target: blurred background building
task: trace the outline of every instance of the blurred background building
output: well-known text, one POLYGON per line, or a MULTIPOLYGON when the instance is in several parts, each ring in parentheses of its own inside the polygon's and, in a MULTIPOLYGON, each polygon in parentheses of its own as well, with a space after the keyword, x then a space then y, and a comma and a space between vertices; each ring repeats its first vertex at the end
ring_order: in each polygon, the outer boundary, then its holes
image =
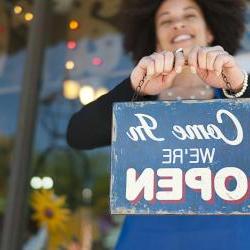
MULTIPOLYGON (((88 151, 75 151, 66 146, 65 135, 67 123, 72 113, 84 105, 94 100, 108 91, 129 75, 133 65, 129 55, 125 54, 122 47, 122 35, 116 27, 115 17, 119 9, 120 0, 51 0, 49 20, 46 33, 47 40, 42 70, 41 87, 32 160, 32 168, 29 180, 29 189, 28 218, 25 224, 25 233, 23 241, 24 249, 41 249, 46 245, 47 249, 92 249, 96 250, 112 249, 117 239, 122 221, 122 216, 109 216, 109 148, 105 148, 88 151)), ((28 0, 0 0, 0 150, 0 234, 3 228, 3 217, 5 212, 7 197, 7 183, 9 179, 9 170, 15 136, 17 132, 17 121, 19 113, 19 105, 24 68, 27 55, 27 47, 28 35, 32 22, 36 17, 34 13, 34 1, 28 0)), ((250 73, 250 7, 247 16, 247 31, 242 42, 242 47, 237 57, 238 62, 250 73)))

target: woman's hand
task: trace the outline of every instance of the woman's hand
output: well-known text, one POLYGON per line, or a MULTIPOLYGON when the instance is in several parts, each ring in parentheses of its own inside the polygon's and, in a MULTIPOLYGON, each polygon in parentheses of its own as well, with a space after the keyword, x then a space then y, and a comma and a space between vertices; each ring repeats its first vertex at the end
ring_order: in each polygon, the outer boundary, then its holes
POLYGON ((192 72, 197 74, 206 84, 216 88, 222 88, 229 89, 222 77, 222 71, 231 85, 233 91, 237 92, 241 90, 244 79, 244 75, 240 68, 237 64, 234 57, 224 50, 221 46, 205 47, 195 46, 197 47, 192 48, 186 59, 186 61, 182 52, 175 53, 173 52, 168 52, 154 53, 141 59, 132 72, 131 77, 132 88, 136 89, 142 79, 146 76, 144 84, 142 86, 141 93, 145 95, 158 95, 164 90, 172 87, 176 75, 182 71, 182 67, 185 65, 189 66, 192 72))
POLYGON ((237 64, 234 57, 224 50, 221 46, 209 47, 197 47, 199 46, 193 48, 190 52, 188 56, 188 64, 190 67, 192 72, 197 74, 204 82, 213 87, 219 88, 223 88, 228 89, 222 77, 222 71, 227 78, 230 83, 233 91, 237 92, 241 90, 244 79, 244 75, 240 68, 237 64))
POLYGON ((141 93, 145 95, 156 95, 160 94, 163 90, 171 87, 174 79, 178 73, 181 73, 183 65, 185 64, 184 56, 182 52, 175 53, 171 52, 163 52, 159 53, 153 53, 152 55, 144 57, 141 59, 132 72, 130 77, 133 89, 136 89, 140 82, 145 76, 145 81, 142 86, 141 93))

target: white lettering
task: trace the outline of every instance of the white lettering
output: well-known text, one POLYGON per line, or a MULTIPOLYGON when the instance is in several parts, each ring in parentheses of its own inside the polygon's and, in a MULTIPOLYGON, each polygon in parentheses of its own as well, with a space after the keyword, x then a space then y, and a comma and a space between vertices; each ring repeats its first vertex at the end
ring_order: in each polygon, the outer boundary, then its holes
POLYGON ((190 154, 190 158, 194 158, 194 159, 189 161, 189 163, 195 163, 193 164, 198 163, 199 163, 199 149, 197 148, 191 148, 190 150, 189 148, 190 154))
POLYGON ((226 115, 230 118, 234 125, 236 129, 236 138, 232 140, 228 139, 221 131, 217 126, 213 124, 208 124, 205 129, 205 125, 198 125, 196 124, 192 125, 186 124, 185 129, 180 126, 176 125, 173 126, 172 134, 178 139, 180 140, 184 140, 188 139, 193 140, 197 139, 199 140, 203 139, 207 140, 211 139, 215 139, 217 140, 222 139, 226 144, 236 146, 234 145, 238 145, 242 142, 243 138, 243 130, 241 125, 238 119, 230 112, 226 110, 222 109, 218 110, 216 116, 218 123, 222 124, 222 114, 226 115))
POLYGON ((209 148, 205 148, 205 151, 200 148, 200 153, 202 160, 203 163, 207 163, 205 162, 209 161, 207 162, 212 163, 214 158, 215 150, 215 148, 212 148, 212 151, 209 150, 209 148))
POLYGON ((233 122, 235 126, 237 134, 237 135, 234 141, 233 139, 232 141, 228 139, 221 133, 221 137, 224 142, 230 145, 238 145, 242 142, 243 138, 243 130, 241 125, 237 118, 231 113, 229 111, 225 110, 219 110, 217 113, 217 121, 220 123, 222 123, 222 119, 221 116, 222 114, 226 114, 233 122))
POLYGON ((154 170, 150 168, 146 168, 137 179, 137 174, 135 169, 130 167, 127 171, 126 182, 126 199, 130 201, 136 201, 139 197, 142 191, 144 199, 148 201, 153 200, 154 196, 154 170))
POLYGON ((182 178, 182 170, 178 168, 162 168, 157 170, 157 175, 162 178, 158 182, 158 187, 165 189, 169 189, 171 190, 158 191, 156 194, 156 199, 162 201, 174 201, 181 200, 182 198, 183 189, 182 178))
POLYGON ((192 168, 187 171, 185 177, 186 185, 191 188, 195 190, 200 190, 201 192, 201 197, 204 201, 208 201, 211 200, 212 196, 212 187, 211 182, 212 184, 211 175, 211 170, 208 168, 192 168))
POLYGON ((168 158, 166 160, 162 161, 162 164, 168 164, 172 163, 172 150, 170 149, 163 149, 162 151, 167 153, 163 154, 163 158, 168 158))
POLYGON ((147 201, 153 201, 155 199, 159 201, 182 201, 186 186, 195 191, 200 191, 202 200, 209 201, 213 199, 213 193, 217 194, 222 200, 234 202, 242 200, 242 203, 247 198, 248 186, 249 185, 247 176, 241 169, 234 167, 226 167, 219 170, 215 175, 214 180, 212 177, 212 173, 210 168, 191 168, 184 174, 181 168, 159 168, 157 171, 151 168, 144 169, 138 177, 135 168, 128 168, 126 175, 126 200, 133 202, 138 202, 143 199, 147 201), (235 178, 236 186, 233 191, 228 187, 227 183, 230 178, 235 178))
POLYGON ((140 138, 142 141, 146 141, 147 140, 143 133, 144 130, 144 132, 148 137, 154 141, 163 141, 166 139, 162 138, 158 138, 153 134, 151 130, 155 130, 157 127, 157 122, 152 116, 144 114, 135 114, 135 115, 139 120, 141 124, 141 126, 134 127, 130 127, 129 130, 130 131, 126 133, 130 139, 134 140, 132 141, 138 141, 140 138), (150 124, 149 124, 151 121, 151 127, 150 124))
POLYGON ((218 196, 225 200, 230 201, 232 201, 239 200, 245 196, 248 190, 248 179, 244 172, 241 169, 233 167, 229 167, 219 170, 217 173, 214 180, 214 187, 216 192, 218 196), (236 188, 232 191, 228 190, 226 186, 226 179, 229 177, 234 177, 237 183, 236 188))

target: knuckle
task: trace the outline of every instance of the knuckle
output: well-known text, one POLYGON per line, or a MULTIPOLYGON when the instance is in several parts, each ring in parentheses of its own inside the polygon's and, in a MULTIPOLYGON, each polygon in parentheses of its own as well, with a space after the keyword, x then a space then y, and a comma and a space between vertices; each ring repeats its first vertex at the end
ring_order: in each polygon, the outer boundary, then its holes
POLYGON ((198 51, 198 54, 202 56, 204 56, 206 53, 206 49, 201 47, 200 47, 198 51))
POLYGON ((198 46, 194 46, 196 47, 193 47, 190 51, 189 55, 194 55, 198 53, 196 52, 198 52, 200 47, 198 46))
POLYGON ((166 57, 165 60, 165 64, 173 64, 175 60, 174 56, 168 56, 170 57, 166 57))
POLYGON ((169 51, 167 53, 166 51, 165 57, 168 58, 174 58, 174 53, 169 51))
POLYGON ((145 57, 142 57, 141 61, 146 61, 151 57, 147 56, 143 56, 145 57))
POLYGON ((210 51, 206 53, 208 54, 206 55, 210 56, 214 56, 218 54, 218 53, 222 53, 219 51, 210 51))
POLYGON ((220 54, 218 54, 217 58, 220 60, 222 60, 227 57, 229 56, 223 53, 220 54))
POLYGON ((213 48, 215 48, 219 50, 224 50, 224 48, 222 46, 218 45, 213 48))
POLYGON ((148 57, 148 58, 152 60, 155 60, 155 54, 154 56, 153 54, 148 57))
POLYGON ((210 60, 214 59, 217 55, 219 53, 215 52, 211 52, 207 53, 207 59, 210 60))
POLYGON ((195 59, 197 54, 193 52, 189 54, 188 59, 189 62, 193 62, 195 59))
POLYGON ((146 56, 144 57, 140 60, 140 63, 146 63, 146 64, 150 62, 151 61, 153 60, 148 56, 146 56))
POLYGON ((159 53, 155 55, 156 60, 160 60, 164 59, 164 55, 163 54, 159 54, 159 53))
POLYGON ((154 60, 150 60, 148 63, 149 66, 154 66, 154 60))

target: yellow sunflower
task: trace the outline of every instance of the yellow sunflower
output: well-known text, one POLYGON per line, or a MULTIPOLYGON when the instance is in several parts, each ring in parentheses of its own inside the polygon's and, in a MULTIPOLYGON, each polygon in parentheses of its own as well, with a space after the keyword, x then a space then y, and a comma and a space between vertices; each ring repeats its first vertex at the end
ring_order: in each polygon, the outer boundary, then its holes
POLYGON ((65 209, 65 198, 66 197, 62 196, 59 197, 54 194, 53 190, 46 190, 42 190, 33 192, 31 198, 31 205, 34 211, 34 213, 32 217, 34 220, 38 222, 39 226, 46 226, 47 229, 50 234, 55 233, 59 231, 63 231, 67 228, 67 224, 66 223, 68 222, 70 213, 69 209, 65 209))

